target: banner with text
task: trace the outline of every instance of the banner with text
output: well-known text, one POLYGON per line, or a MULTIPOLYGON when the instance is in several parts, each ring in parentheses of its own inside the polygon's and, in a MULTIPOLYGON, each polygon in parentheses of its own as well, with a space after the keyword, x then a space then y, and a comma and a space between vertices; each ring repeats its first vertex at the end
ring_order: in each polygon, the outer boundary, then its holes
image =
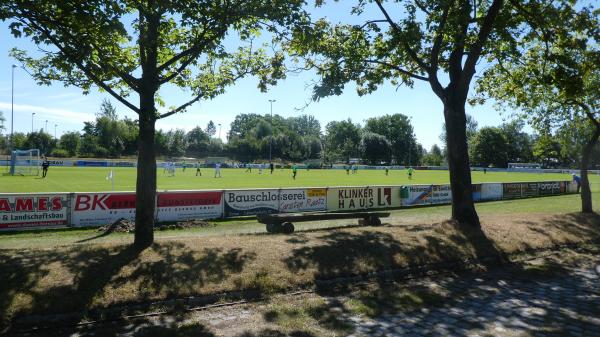
POLYGON ((542 182, 538 183, 539 193, 540 196, 550 195, 563 194, 567 192, 567 187, 566 189, 567 183, 565 182, 560 182, 556 181, 558 182, 542 182))
POLYGON ((355 210, 366 209, 381 208, 398 207, 401 205, 400 198, 400 186, 369 186, 365 187, 335 187, 327 189, 327 211, 355 210))
POLYGON ((262 214, 277 213, 279 206, 279 189, 264 189, 262 190, 230 190, 224 191, 223 196, 224 200, 225 216, 229 217, 251 215, 262 214))
POLYGON ((495 200, 501 200, 503 195, 503 188, 502 183, 485 183, 481 184, 481 196, 480 200, 482 201, 495 200))
POLYGON ((120 193, 107 192, 103 193, 75 193, 72 200, 72 216, 71 221, 73 226, 99 226, 109 224, 121 218, 130 220, 134 220, 135 216, 136 196, 134 192, 124 192, 120 193))
POLYGON ((402 205, 406 206, 433 204, 446 204, 451 203, 452 197, 450 185, 411 185, 409 186, 403 186, 401 194, 402 198, 402 205))
POLYGON ((178 221, 194 219, 213 219, 222 217, 222 191, 170 191, 168 192, 159 192, 157 196, 157 218, 159 222, 166 221, 178 221))
POLYGON ((68 201, 68 194, 64 193, 49 194, 0 194, 0 228, 5 229, 10 229, 40 227, 62 226, 67 225, 68 215, 68 211, 67 207, 68 201))
POLYGON ((305 189, 282 189, 279 193, 279 212, 285 213, 290 212, 300 212, 323 211, 327 209, 327 188, 307 188, 305 189))

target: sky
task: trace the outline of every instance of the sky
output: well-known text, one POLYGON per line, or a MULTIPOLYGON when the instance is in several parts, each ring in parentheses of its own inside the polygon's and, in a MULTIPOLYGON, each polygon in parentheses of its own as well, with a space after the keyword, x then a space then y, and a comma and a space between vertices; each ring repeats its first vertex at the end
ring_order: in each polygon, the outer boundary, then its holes
MULTIPOLYGON (((237 114, 245 113, 270 114, 270 100, 277 100, 272 105, 273 113, 286 117, 308 114, 316 117, 321 123, 323 131, 328 122, 351 118, 353 122, 363 124, 366 119, 387 114, 401 113, 410 117, 418 141, 428 150, 434 144, 442 145, 438 137, 442 133, 443 105, 426 82, 416 81, 414 88, 396 87, 390 84, 383 85, 375 93, 361 97, 356 94, 354 84, 347 85, 342 95, 325 98, 307 105, 311 96, 310 81, 316 79, 312 73, 291 74, 266 93, 262 93, 257 89, 258 79, 246 77, 227 89, 226 93, 212 100, 199 102, 191 106, 185 113, 174 115, 157 121, 157 128, 165 130, 178 128, 188 131, 197 126, 204 128, 211 119, 217 126, 217 135, 225 141, 229 126, 237 114)), ((26 38, 15 39, 10 33, 7 22, 0 22, 0 108, 6 120, 6 132, 10 132, 11 118, 11 98, 14 98, 14 132, 29 132, 35 130, 46 128, 47 132, 58 137, 68 131, 81 131, 84 121, 93 121, 103 99, 109 99, 117 109, 118 115, 136 119, 136 114, 106 93, 95 90, 84 96, 80 88, 66 87, 58 81, 49 86, 39 86, 15 60, 9 57, 9 51, 13 46, 35 54, 37 47, 26 38), (11 92, 12 64, 19 65, 14 70, 14 96, 11 92)), ((466 105, 467 112, 475 118, 480 126, 495 126, 503 123, 503 116, 490 105, 473 107, 466 105)), ((339 3, 312 11, 315 16, 326 17, 335 22, 339 21, 350 22, 356 19, 348 15, 348 7, 339 3)), ((162 94, 168 106, 187 101, 188 94, 176 88, 167 88, 162 94)), ((367 11, 366 17, 376 13, 367 11)))

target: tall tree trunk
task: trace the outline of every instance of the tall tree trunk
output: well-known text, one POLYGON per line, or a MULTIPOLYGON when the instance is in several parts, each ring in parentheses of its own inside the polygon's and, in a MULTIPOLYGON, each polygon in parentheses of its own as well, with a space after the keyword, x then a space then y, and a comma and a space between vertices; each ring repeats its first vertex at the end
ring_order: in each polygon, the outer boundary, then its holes
POLYGON ((446 129, 446 142, 452 194, 452 219, 464 224, 469 224, 476 227, 480 226, 479 218, 475 209, 472 193, 471 176, 466 134, 466 127, 465 100, 448 95, 444 101, 444 113, 446 129))
POLYGON ((588 174, 588 169, 590 157, 594 147, 597 143, 600 136, 600 126, 596 126, 594 133, 591 138, 584 147, 582 153, 581 168, 581 190, 582 212, 585 213, 592 213, 593 211, 592 198, 588 174))
POLYGON ((136 191, 135 239, 134 244, 139 247, 148 247, 153 243, 154 237, 153 228, 154 230, 156 199, 156 161, 154 144, 155 140, 155 126, 156 118, 154 100, 154 94, 140 94, 139 134, 136 191))

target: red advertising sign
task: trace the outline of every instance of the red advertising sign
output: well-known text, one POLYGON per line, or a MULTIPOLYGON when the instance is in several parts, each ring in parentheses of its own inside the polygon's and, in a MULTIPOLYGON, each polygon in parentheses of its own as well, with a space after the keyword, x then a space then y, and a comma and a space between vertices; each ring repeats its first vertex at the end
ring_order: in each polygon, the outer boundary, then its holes
POLYGON ((172 191, 168 192, 158 192, 158 221, 177 221, 193 219, 212 219, 222 217, 222 191, 216 191, 202 192, 196 191, 172 191))
POLYGON ((47 226, 60 226, 67 225, 67 204, 68 194, 0 194, 0 228, 27 228, 47 226))
POLYGON ((126 192, 120 193, 75 193, 73 199, 72 224, 75 226, 97 226, 109 224, 121 218, 132 220, 135 218, 136 196, 134 192, 126 192))

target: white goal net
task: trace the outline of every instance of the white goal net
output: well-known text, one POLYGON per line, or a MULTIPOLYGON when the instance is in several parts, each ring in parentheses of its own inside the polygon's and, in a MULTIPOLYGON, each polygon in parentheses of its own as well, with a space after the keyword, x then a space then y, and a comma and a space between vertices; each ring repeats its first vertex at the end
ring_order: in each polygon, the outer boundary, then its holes
POLYGON ((13 151, 11 155, 10 166, 10 174, 13 175, 31 176, 35 176, 39 175, 40 166, 42 162, 40 158, 40 149, 31 149, 29 150, 17 150, 13 151))

